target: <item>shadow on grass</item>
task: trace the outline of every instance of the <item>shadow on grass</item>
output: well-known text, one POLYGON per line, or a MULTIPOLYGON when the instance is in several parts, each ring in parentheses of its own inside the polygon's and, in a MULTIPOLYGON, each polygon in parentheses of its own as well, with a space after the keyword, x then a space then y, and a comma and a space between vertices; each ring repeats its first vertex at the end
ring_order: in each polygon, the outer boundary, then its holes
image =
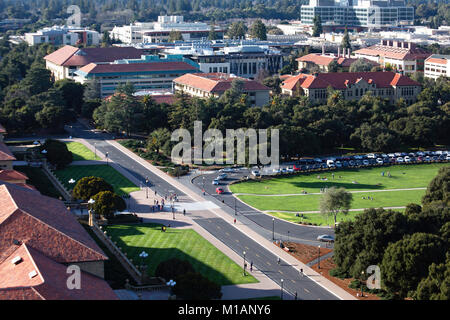
POLYGON ((342 187, 348 189, 355 189, 370 190, 383 189, 383 185, 370 184, 350 183, 336 182, 333 180, 327 180, 329 181, 307 182, 292 182, 291 185, 295 186, 295 187, 304 189, 307 188, 322 188, 329 187, 327 188, 333 187, 340 188, 342 187))
MULTIPOLYGON (((112 238, 123 251, 126 252, 128 257, 132 259, 135 265, 141 265, 143 260, 139 256, 140 253, 144 251, 149 255, 145 262, 149 276, 153 276, 158 265, 162 262, 172 258, 176 258, 190 262, 196 272, 198 272, 212 281, 222 286, 225 285, 232 285, 236 284, 233 280, 229 278, 224 274, 210 266, 177 248, 152 248, 141 246, 137 246, 129 245, 120 238, 124 236, 142 235, 146 235, 138 230, 139 227, 151 228, 157 232, 161 232, 161 224, 149 223, 151 224, 145 224, 125 227, 120 229, 114 228, 114 231, 110 231, 109 234, 112 238)), ((163 237, 169 238, 172 236, 177 236, 181 230, 173 229, 168 228, 163 237)), ((229 263, 235 264, 231 259, 229 263)), ((167 242, 171 242, 171 240, 167 238, 167 242)), ((237 272, 239 272, 239 268, 237 268, 237 272)))

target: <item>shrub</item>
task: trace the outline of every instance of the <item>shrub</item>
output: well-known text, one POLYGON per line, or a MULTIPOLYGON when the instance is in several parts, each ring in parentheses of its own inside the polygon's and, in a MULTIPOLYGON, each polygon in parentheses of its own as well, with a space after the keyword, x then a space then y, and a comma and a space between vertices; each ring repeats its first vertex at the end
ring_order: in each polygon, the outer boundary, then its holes
POLYGON ((122 211, 126 209, 126 205, 125 201, 121 197, 114 193, 110 191, 102 191, 93 196, 92 199, 96 201, 93 205, 93 210, 94 208, 96 214, 100 214, 102 216, 106 218, 113 218, 115 211, 122 211))
POLYGON ((46 150, 47 153, 45 154, 47 161, 53 165, 58 169, 62 169, 71 163, 73 159, 72 153, 68 150, 67 145, 63 142, 57 140, 47 139, 45 143, 40 147, 40 151, 46 150))
POLYGON ((173 293, 177 295, 177 297, 186 300, 203 300, 220 299, 222 296, 221 290, 221 286, 211 281, 203 276, 199 273, 194 273, 190 272, 178 277, 178 280, 176 284, 173 289, 173 293))
POLYGON ((84 200, 88 200, 98 193, 103 191, 107 191, 114 192, 113 187, 102 178, 98 177, 91 176, 89 177, 85 177, 79 180, 72 191, 74 199, 84 200))
POLYGON ((178 281, 179 277, 187 273, 192 273, 195 271, 189 261, 176 258, 173 258, 168 260, 161 262, 157 267, 155 271, 155 276, 164 278, 166 281, 173 280, 178 281))

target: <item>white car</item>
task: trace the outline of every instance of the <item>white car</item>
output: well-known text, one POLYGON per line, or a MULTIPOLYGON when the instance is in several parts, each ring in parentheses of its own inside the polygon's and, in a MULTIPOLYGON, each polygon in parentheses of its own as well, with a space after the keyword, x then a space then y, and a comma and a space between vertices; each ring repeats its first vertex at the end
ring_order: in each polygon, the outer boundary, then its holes
POLYGON ((324 234, 325 235, 319 235, 317 238, 318 241, 329 242, 334 242, 334 238, 333 236, 324 234))
POLYGON ((396 162, 399 163, 405 162, 403 161, 405 160, 401 157, 397 157, 399 158, 396 158, 396 162))
POLYGON ((375 154, 372 153, 370 154, 365 155, 367 156, 367 158, 375 159, 376 158, 375 154))
POLYGON ((390 158, 394 158, 395 156, 395 154, 393 153, 389 153, 388 156, 390 158))
POLYGON ((294 171, 294 169, 292 168, 287 168, 287 172, 289 173, 293 173, 294 171))
POLYGON ((381 157, 384 158, 388 158, 388 155, 386 154, 382 154, 381 157))
POLYGON ((448 161, 450 161, 450 154, 447 154, 446 159, 448 161))
POLYGON ((260 176, 260 172, 257 170, 252 170, 251 173, 253 176, 258 177, 260 176))
POLYGON ((219 180, 215 179, 212 181, 212 185, 219 185, 220 184, 219 180))
POLYGON ((405 156, 404 159, 405 162, 411 162, 411 158, 409 156, 405 156))
POLYGON ((383 164, 384 162, 382 158, 377 158, 376 160, 377 164, 383 164))
POLYGON ((364 166, 365 164, 366 166, 370 164, 368 160, 366 159, 365 159, 362 161, 364 166))
POLYGON ((274 173, 280 173, 281 172, 280 168, 275 168, 271 171, 274 173))
POLYGON ((340 161, 336 161, 335 166, 338 168, 342 168, 342 163, 340 161))

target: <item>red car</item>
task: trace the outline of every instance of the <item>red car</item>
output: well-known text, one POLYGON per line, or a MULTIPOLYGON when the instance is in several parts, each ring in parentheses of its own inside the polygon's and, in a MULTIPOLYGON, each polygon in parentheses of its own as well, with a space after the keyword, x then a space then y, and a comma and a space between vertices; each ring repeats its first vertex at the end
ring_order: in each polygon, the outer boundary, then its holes
POLYGON ((225 192, 224 191, 223 188, 219 187, 217 189, 216 187, 216 192, 217 194, 221 194, 225 192))

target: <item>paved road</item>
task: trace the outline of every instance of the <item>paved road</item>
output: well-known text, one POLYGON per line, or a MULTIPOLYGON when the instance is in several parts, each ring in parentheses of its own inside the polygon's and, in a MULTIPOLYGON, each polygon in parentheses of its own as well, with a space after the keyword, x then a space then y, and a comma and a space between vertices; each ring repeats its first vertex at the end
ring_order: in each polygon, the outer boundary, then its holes
MULTIPOLYGON (((258 269, 263 270, 266 275, 277 283, 281 285, 281 279, 284 279, 283 286, 286 293, 292 295, 297 291, 299 299, 308 300, 337 300, 337 297, 307 277, 302 277, 294 266, 283 263, 277 265, 277 258, 267 249, 248 237, 221 218, 219 218, 211 213, 211 217, 194 220, 201 226, 241 256, 243 256, 243 250, 247 252, 247 259, 253 260, 254 264, 258 269)), ((108 153, 108 158, 128 171, 139 180, 144 182, 147 176, 151 182, 151 186, 160 194, 164 195, 174 193, 182 197, 186 195, 159 177, 113 146, 103 140, 112 139, 110 135, 99 133, 95 133, 87 129, 82 125, 77 123, 72 126, 71 131, 72 136, 78 138, 82 138, 95 147, 99 151, 104 154, 108 153)), ((255 225, 255 230, 258 230, 269 239, 269 233, 267 229, 248 220, 249 225, 255 225)), ((221 205, 220 201, 209 199, 215 201, 221 205)), ((243 223, 243 217, 240 222, 243 223)), ((224 206, 229 210, 228 206, 224 206)))
MULTIPOLYGON (((251 228, 267 238, 271 238, 273 233, 275 234, 275 239, 290 240, 311 245, 318 245, 321 243, 316 240, 319 235, 326 234, 334 236, 334 230, 330 228, 324 227, 303 226, 288 222, 277 218, 273 221, 273 217, 256 210, 235 198, 230 192, 226 192, 218 196, 215 191, 218 186, 211 183, 217 177, 218 172, 201 175, 192 179, 193 184, 198 187, 200 193, 203 188, 210 198, 214 198, 217 204, 222 206, 225 211, 234 215, 236 206, 236 215, 238 219, 243 219, 251 228)), ((221 182, 221 186, 226 190, 226 185, 234 181, 238 180, 243 176, 249 176, 249 170, 244 168, 234 173, 227 173, 228 177, 225 181, 221 182)))

